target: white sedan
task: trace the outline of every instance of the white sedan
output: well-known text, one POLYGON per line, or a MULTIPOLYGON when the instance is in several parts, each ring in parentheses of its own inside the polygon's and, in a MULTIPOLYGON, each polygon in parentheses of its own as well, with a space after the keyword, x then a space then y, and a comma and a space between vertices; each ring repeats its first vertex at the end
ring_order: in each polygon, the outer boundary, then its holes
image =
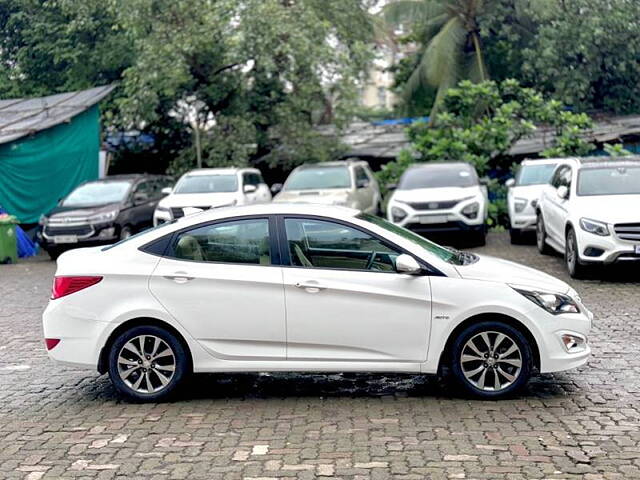
POLYGON ((57 362, 108 372, 115 387, 127 397, 154 402, 173 393, 187 374, 202 372, 292 371, 450 373, 465 392, 487 399, 511 394, 524 386, 534 372, 554 372, 582 366, 591 352, 587 339, 593 317, 572 288, 552 276, 506 261, 444 248, 385 220, 344 207, 273 204, 216 209, 192 215, 137 235, 112 246, 73 250, 60 256, 51 299, 43 317, 45 341, 50 357, 57 362))

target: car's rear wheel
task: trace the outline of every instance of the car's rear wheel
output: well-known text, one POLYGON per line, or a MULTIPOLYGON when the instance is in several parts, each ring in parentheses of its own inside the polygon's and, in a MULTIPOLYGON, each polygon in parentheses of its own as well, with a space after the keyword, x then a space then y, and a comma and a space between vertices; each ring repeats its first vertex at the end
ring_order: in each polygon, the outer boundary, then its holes
POLYGON ((536 227, 536 241, 537 247, 540 253, 544 255, 548 255, 551 254, 551 249, 546 242, 547 236, 546 232, 546 228, 544 224, 544 219, 542 214, 538 214, 537 218, 536 227))
POLYGON ((485 321, 472 325, 463 330, 454 341, 451 352, 451 369, 456 382, 464 392, 480 398, 497 398, 515 393, 524 387, 530 378, 532 367, 532 351, 527 339, 519 330, 505 323, 498 321, 485 321))
POLYGON ((113 342, 109 351, 108 369, 111 380, 116 389, 122 394, 137 401, 157 401, 165 399, 172 394, 191 369, 187 352, 182 344, 173 334, 162 328, 150 325, 133 327, 119 335, 113 342))
POLYGON ((511 244, 518 244, 522 243, 522 232, 520 229, 510 228, 509 231, 511 244))
POLYGON ((573 278, 577 279, 582 278, 586 275, 588 267, 580 262, 577 241, 574 229, 570 228, 567 231, 565 242, 565 261, 569 275, 573 278))

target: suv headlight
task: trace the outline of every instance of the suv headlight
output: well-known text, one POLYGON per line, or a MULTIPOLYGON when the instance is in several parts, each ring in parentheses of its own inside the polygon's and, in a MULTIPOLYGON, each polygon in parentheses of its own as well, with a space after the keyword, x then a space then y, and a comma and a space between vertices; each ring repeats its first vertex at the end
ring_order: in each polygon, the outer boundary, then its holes
POLYGON ((586 232, 601 236, 606 236, 610 235, 608 227, 605 223, 598 221, 585 218, 581 218, 579 222, 582 229, 586 232))
POLYGON ((391 207, 391 213, 392 219, 394 223, 400 222, 408 216, 407 212, 401 208, 396 206, 392 206, 394 207, 391 207))
POLYGON ((114 221, 118 215, 119 211, 117 210, 111 210, 113 211, 102 212, 88 217, 88 222, 92 224, 99 223, 105 223, 114 221))
POLYGON ((468 218, 473 219, 477 217, 479 212, 480 205, 478 202, 474 202, 462 208, 462 214, 468 218))
POLYGON ((157 212, 162 212, 166 213, 170 212, 170 209, 166 207, 161 206, 157 206, 156 209, 157 212))
POLYGON ((517 213, 521 213, 526 207, 528 202, 527 199, 521 198, 515 198, 514 201, 515 212, 517 213))
POLYGON ((554 293, 535 291, 525 290, 517 288, 513 288, 518 292, 537 305, 554 315, 566 313, 580 313, 580 309, 577 303, 573 299, 566 295, 554 293))

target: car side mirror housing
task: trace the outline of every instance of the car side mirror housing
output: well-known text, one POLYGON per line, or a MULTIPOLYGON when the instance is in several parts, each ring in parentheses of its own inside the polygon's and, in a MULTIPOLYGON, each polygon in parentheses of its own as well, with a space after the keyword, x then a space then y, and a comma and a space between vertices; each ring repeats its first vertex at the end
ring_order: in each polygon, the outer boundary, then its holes
POLYGON ((511 188, 515 186, 515 180, 514 178, 510 178, 505 182, 505 186, 509 188, 511 188))
POLYGON ((562 185, 557 188, 557 193, 558 197, 564 200, 566 200, 569 196, 569 189, 564 185, 562 185))
POLYGON ((133 197, 133 201, 134 205, 139 205, 148 201, 149 200, 149 196, 145 193, 135 193, 133 197))
POLYGON ((272 194, 274 195, 282 191, 283 186, 284 185, 280 183, 276 183, 272 185, 270 189, 272 194))
POLYGON ((361 188, 366 188, 368 187, 370 183, 369 180, 361 179, 356 182, 356 188, 360 189, 361 188))
POLYGON ((170 195, 172 193, 173 189, 172 187, 166 187, 161 190, 161 194, 164 196, 170 195))
POLYGON ((398 185, 395 183, 390 183, 386 185, 387 190, 391 191, 396 190, 398 185))
POLYGON ((491 182, 490 181, 487 177, 483 177, 479 179, 479 181, 480 185, 485 186, 489 186, 487 185, 491 182))
POLYGON ((255 185, 245 185, 243 188, 243 192, 246 194, 255 193, 257 190, 257 186, 255 185))
POLYGON ((395 265, 396 272, 406 274, 413 275, 417 275, 422 272, 422 268, 416 260, 411 256, 407 254, 401 254, 396 258, 395 265))

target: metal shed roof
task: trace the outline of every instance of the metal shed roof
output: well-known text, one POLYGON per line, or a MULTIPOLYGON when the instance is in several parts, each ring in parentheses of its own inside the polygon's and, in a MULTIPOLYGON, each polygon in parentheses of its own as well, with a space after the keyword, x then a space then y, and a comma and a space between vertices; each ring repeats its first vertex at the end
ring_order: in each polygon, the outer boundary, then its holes
POLYGON ((85 90, 65 93, 38 98, 0 100, 0 144, 7 143, 28 135, 47 129, 64 122, 81 113, 97 103, 109 94, 115 88, 114 84, 85 90))

